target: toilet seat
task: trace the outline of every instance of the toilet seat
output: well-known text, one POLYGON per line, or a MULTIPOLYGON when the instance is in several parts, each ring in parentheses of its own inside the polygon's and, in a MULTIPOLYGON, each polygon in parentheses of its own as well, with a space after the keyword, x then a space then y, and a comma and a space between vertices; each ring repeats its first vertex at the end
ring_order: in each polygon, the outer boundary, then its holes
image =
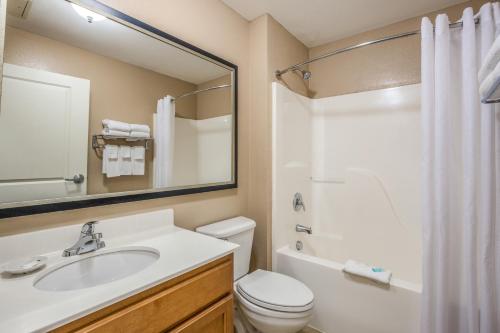
POLYGON ((311 310, 313 306, 313 294, 308 287, 301 282, 288 276, 274 272, 258 270, 240 279, 237 283, 235 290, 244 303, 252 303, 247 306, 252 308, 259 307, 273 312, 290 313, 294 313, 298 314, 311 310))
POLYGON ((250 311, 262 316, 270 318, 274 318, 283 320, 290 319, 297 319, 310 317, 312 313, 312 309, 302 312, 284 312, 273 310, 267 309, 263 307, 254 304, 241 295, 241 293, 235 287, 235 295, 238 302, 239 307, 242 308, 243 312, 250 311))

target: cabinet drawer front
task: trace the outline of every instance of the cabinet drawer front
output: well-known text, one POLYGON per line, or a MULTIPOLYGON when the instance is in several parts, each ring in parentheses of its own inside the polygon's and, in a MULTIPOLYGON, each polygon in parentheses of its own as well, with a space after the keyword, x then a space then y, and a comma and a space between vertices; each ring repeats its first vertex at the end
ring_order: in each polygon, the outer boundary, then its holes
POLYGON ((165 290, 115 313, 77 331, 94 333, 103 332, 107 333, 114 332, 139 332, 143 333, 164 331, 194 315, 225 296, 232 293, 232 261, 228 261, 165 290))
POLYGON ((197 333, 201 332, 206 333, 233 333, 233 296, 231 295, 226 297, 194 317, 183 323, 168 333, 197 333))

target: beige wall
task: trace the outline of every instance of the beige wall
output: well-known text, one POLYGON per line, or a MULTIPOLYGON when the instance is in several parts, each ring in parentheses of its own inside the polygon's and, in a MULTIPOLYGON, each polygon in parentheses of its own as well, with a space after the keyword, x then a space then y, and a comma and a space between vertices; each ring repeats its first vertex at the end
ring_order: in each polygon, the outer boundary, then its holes
MULTIPOLYGON (((196 119, 200 120, 215 117, 232 114, 232 87, 228 87, 200 93, 195 96, 197 103, 196 119)), ((213 80, 208 81, 198 85, 196 89, 206 89, 210 87, 228 84, 231 84, 231 75, 229 74, 213 80)))
POLYGON ((191 0, 175 1, 151 0, 146 2, 131 0, 105 0, 104 2, 115 8, 139 19, 238 65, 239 73, 238 133, 239 137, 238 189, 121 204, 69 211, 6 219, 0 220, 0 235, 16 233, 60 225, 82 223, 92 219, 100 219, 143 211, 153 210, 169 207, 175 209, 175 220, 177 225, 191 229, 197 226, 217 220, 247 214, 249 131, 249 101, 248 22, 218 0, 191 0))
MULTIPOLYGON (((317 98, 391 87, 412 84, 420 82, 420 34, 354 50, 309 64, 312 75, 309 86, 311 96, 317 98)), ((390 35, 419 29, 422 16, 428 16, 433 20, 438 13, 447 13, 451 21, 457 20, 462 16, 462 12, 466 7, 473 6, 475 11, 479 10, 480 6, 487 1, 481 0, 467 1, 467 2, 441 10, 393 24, 310 49, 309 54, 310 58, 341 48, 390 35)))
MULTIPOLYGON (((92 149, 91 142, 92 134, 100 134, 102 130, 101 121, 106 118, 119 120, 131 123, 148 124, 152 129, 153 123, 153 114, 156 110, 156 104, 158 99, 168 94, 175 96, 196 89, 196 85, 87 51, 61 42, 11 27, 7 27, 5 45, 5 62, 82 78, 90 80, 90 104, 88 164, 88 194, 95 194, 147 189, 152 187, 152 171, 153 151, 149 150, 146 157, 147 168, 144 176, 125 176, 113 178, 108 178, 102 174, 102 158, 92 149)), ((192 118, 196 117, 196 98, 189 101, 183 101, 176 105, 176 112, 182 116, 192 118)))
POLYGON ((248 206, 248 213, 249 217, 257 221, 257 226, 255 230, 254 251, 252 266, 267 268, 270 263, 267 256, 268 248, 268 229, 271 227, 266 215, 267 205, 267 190, 265 176, 266 168, 269 164, 269 160, 266 152, 269 148, 267 138, 268 132, 266 128, 266 123, 268 114, 267 105, 267 97, 269 93, 267 87, 267 73, 268 69, 267 58, 268 48, 267 23, 268 17, 262 16, 250 23, 250 37, 249 41, 250 63, 250 112, 249 119, 251 131, 249 134, 249 139, 251 143, 249 154, 249 177, 251 181, 249 185, 248 206), (259 152, 259 147, 263 148, 259 152))
MULTIPOLYGON (((250 165, 249 169, 251 182, 249 186, 249 199, 248 204, 249 216, 258 222, 256 230, 256 249, 261 252, 256 255, 256 267, 271 267, 271 206, 272 184, 271 174, 272 162, 272 139, 271 84, 274 78, 274 69, 286 66, 291 63, 297 62, 307 58, 307 48, 293 36, 269 15, 263 15, 250 23, 250 64, 251 73, 250 78, 251 82, 250 121, 251 130, 250 137, 251 144, 250 151, 250 165)), ((294 73, 283 78, 285 84, 298 91, 307 92, 307 87, 294 73)))

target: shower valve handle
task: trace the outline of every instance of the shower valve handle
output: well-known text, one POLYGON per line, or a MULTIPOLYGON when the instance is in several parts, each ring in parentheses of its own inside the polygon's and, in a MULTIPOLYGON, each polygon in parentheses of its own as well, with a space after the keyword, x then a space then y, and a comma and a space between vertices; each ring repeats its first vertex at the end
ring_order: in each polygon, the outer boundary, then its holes
POLYGON ((305 206, 301 193, 297 192, 298 193, 295 193, 293 200, 293 208, 297 213, 301 208, 304 212, 305 210, 305 206))

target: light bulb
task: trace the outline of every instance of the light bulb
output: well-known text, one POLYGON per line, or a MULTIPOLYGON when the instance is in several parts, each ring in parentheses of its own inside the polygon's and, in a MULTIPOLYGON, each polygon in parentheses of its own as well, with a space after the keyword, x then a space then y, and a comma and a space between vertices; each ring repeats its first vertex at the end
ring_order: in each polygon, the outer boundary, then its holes
POLYGON ((77 13, 78 14, 89 22, 89 23, 98 22, 106 19, 106 17, 102 15, 96 13, 90 10, 73 3, 71 3, 71 4, 73 8, 77 13))

